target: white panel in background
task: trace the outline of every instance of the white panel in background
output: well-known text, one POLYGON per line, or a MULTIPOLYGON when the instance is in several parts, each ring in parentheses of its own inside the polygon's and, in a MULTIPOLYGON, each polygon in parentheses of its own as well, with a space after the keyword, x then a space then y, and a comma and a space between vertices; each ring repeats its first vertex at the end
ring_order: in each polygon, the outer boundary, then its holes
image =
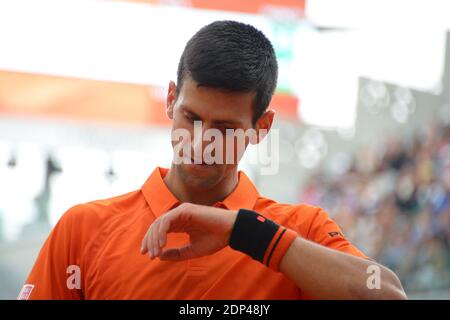
POLYGON ((434 93, 439 93, 444 65, 445 33, 450 30, 450 0, 340 0, 312 0, 306 2, 306 16, 314 25, 333 28, 346 28, 359 31, 357 41, 364 63, 360 66, 361 75, 379 80, 434 93))
POLYGON ((0 0, 0 69, 101 80, 148 84, 160 86, 166 85, 170 79, 174 79, 179 58, 188 39, 203 26, 216 20, 231 19, 251 23, 264 31, 268 29, 264 19, 259 16, 224 12, 188 9, 175 6, 159 6, 121 1, 93 0, 42 0, 38 1, 14 0, 0 0))
POLYGON ((411 28, 418 28, 432 30, 444 30, 450 28, 450 1, 446 0, 344 0, 338 1, 334 0, 311 0, 306 2, 305 14, 310 21, 320 26, 361 29, 383 29, 388 31, 394 29, 402 29, 407 30, 411 28))
POLYGON ((361 76, 418 90, 425 91, 436 94, 440 94, 445 63, 445 56, 446 36, 445 31, 439 30, 415 29, 417 30, 404 30, 394 29, 389 31, 384 30, 362 30, 355 33, 355 42, 357 45, 357 53, 361 60, 359 72, 361 76))
POLYGON ((380 30, 359 30, 319 32, 315 31, 303 31, 298 34, 295 60, 297 73, 296 92, 300 99, 299 118, 308 124, 331 128, 351 128, 356 120, 356 112, 359 78, 364 77, 405 87, 437 94, 441 92, 442 78, 444 67, 445 41, 445 33, 441 31, 420 30, 415 32, 395 29, 390 31, 384 29, 380 30))
POLYGON ((357 44, 353 41, 354 37, 350 32, 333 32, 323 33, 306 31, 299 33, 296 50, 298 54, 295 67, 298 71, 298 77, 296 91, 300 99, 300 106, 298 110, 300 119, 306 123, 322 127, 335 128, 350 128, 355 124, 358 82, 358 72, 359 62, 353 53, 357 44))

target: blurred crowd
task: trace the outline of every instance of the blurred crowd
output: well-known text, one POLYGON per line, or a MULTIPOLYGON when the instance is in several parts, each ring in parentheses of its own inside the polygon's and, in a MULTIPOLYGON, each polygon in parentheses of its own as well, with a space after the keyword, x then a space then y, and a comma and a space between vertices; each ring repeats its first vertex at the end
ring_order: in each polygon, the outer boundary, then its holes
POLYGON ((346 169, 338 174, 322 171, 313 175, 302 192, 300 201, 323 207, 342 228, 347 238, 370 257, 394 270, 400 278, 404 287, 407 292, 428 292, 432 290, 449 290, 450 284, 450 126, 435 123, 419 129, 411 138, 391 137, 374 145, 365 148, 353 157, 346 169))

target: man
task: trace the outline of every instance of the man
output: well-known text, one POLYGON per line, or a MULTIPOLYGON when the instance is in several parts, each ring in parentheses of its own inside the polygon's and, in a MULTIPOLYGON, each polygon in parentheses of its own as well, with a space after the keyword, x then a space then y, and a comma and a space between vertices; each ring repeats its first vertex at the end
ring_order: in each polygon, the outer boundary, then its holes
POLYGON ((393 272, 369 259, 345 238, 337 224, 321 208, 305 205, 286 205, 261 196, 247 176, 237 168, 243 148, 215 148, 217 155, 228 156, 233 152, 230 162, 208 162, 202 157, 209 144, 195 138, 195 123, 201 122, 201 131, 213 130, 224 133, 224 145, 229 130, 254 130, 255 135, 246 138, 244 148, 250 143, 259 143, 270 128, 275 114, 267 108, 276 87, 277 63, 273 47, 267 38, 252 26, 232 21, 218 21, 204 27, 189 40, 179 62, 176 84, 170 81, 167 98, 167 114, 173 123, 172 132, 187 132, 192 136, 181 143, 173 139, 174 159, 170 169, 156 168, 140 190, 113 198, 77 205, 66 212, 55 227, 43 247, 18 299, 307 299, 402 299, 406 297, 399 280, 393 272), (370 276, 379 277, 371 282, 370 276))

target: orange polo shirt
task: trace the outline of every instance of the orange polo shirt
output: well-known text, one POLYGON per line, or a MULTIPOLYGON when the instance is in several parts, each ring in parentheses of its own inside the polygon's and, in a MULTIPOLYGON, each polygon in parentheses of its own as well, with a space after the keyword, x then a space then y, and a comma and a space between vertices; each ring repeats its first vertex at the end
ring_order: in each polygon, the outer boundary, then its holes
MULTIPOLYGON (((209 256, 177 262, 170 261, 150 260, 148 255, 140 255, 140 244, 148 228, 155 219, 180 203, 165 185, 163 179, 169 169, 157 167, 140 190, 109 199, 90 202, 72 207, 62 217, 52 231, 41 250, 19 298, 26 299, 300 299, 305 298, 302 290, 280 272, 275 272, 259 262, 240 252, 227 247, 209 256), (80 280, 78 284, 73 277, 78 275, 80 280)), ((272 220, 297 232, 300 236, 328 247, 361 257, 367 257, 344 238, 338 225, 320 208, 303 204, 297 205, 281 204, 261 196, 250 180, 243 172, 239 170, 239 183, 227 198, 214 205, 233 210, 244 208, 253 210, 272 220)), ((187 243, 189 237, 185 234, 170 233, 168 237, 167 247, 178 247, 187 243)))

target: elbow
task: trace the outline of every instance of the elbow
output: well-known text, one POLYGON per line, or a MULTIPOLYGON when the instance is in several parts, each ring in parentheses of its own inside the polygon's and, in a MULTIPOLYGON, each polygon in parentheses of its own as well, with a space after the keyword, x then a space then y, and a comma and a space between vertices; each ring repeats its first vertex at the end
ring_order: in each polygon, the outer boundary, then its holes
POLYGON ((400 289, 395 292, 394 293, 392 298, 390 299, 397 300, 408 300, 408 298, 406 294, 403 289, 400 289))
POLYGON ((396 274, 392 271, 386 268, 385 273, 385 281, 382 281, 380 290, 381 289, 376 298, 382 300, 409 300, 403 288, 399 279, 396 274))
POLYGON ((387 289, 386 298, 384 299, 395 300, 408 300, 408 298, 403 288, 399 279, 395 273, 389 270, 391 274, 391 280, 386 285, 387 289))
POLYGON ((406 294, 402 288, 394 285, 384 283, 381 289, 370 289, 360 290, 362 289, 357 290, 353 290, 353 294, 351 299, 364 300, 409 300, 406 294))
POLYGON ((378 299, 385 300, 408 300, 408 298, 406 294, 401 285, 396 284, 392 283, 387 283, 389 284, 385 284, 385 288, 381 293, 378 299))
POLYGON ((363 289, 361 284, 357 285, 354 282, 354 286, 351 287, 351 292, 354 298, 354 299, 371 300, 407 300, 408 298, 403 288, 399 279, 395 273, 388 268, 382 267, 381 278, 377 285, 370 285, 366 283, 363 289))

